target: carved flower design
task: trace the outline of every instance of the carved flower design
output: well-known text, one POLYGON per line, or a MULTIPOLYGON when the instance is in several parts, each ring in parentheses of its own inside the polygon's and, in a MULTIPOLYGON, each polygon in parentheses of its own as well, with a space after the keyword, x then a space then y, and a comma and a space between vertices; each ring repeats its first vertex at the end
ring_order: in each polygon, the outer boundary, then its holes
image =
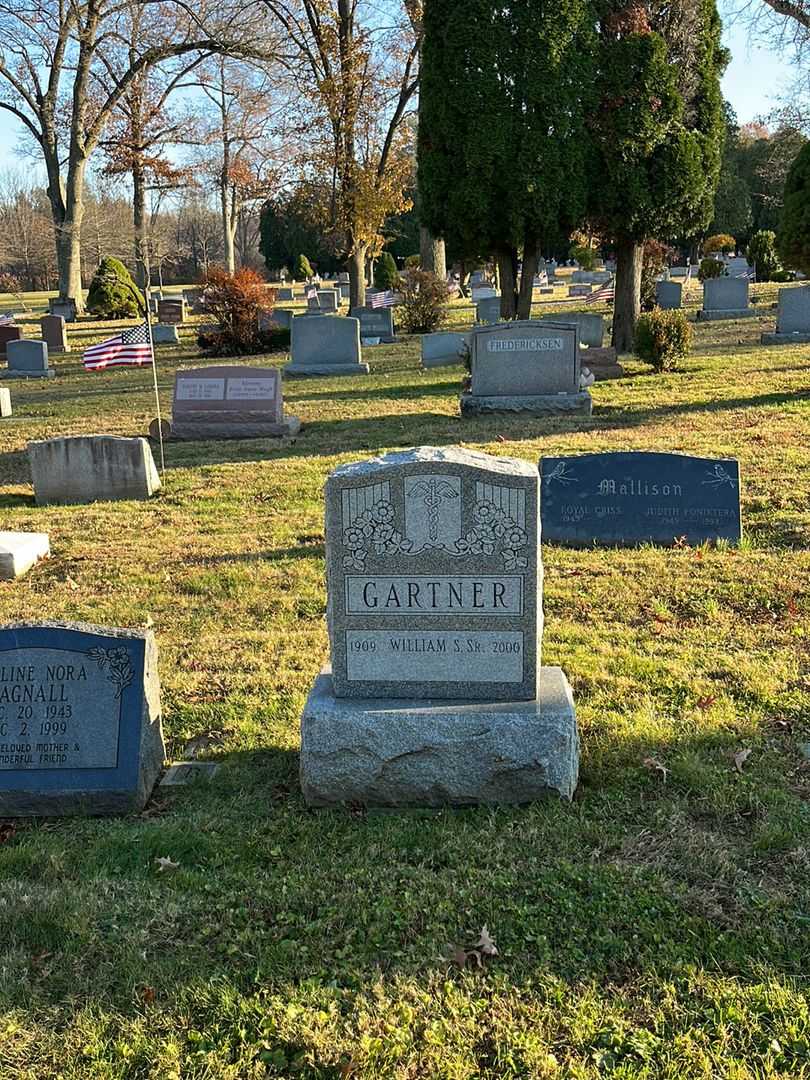
POLYGON ((395 513, 393 505, 389 502, 382 500, 378 500, 371 509, 371 517, 376 523, 383 524, 390 524, 394 521, 395 513))
POLYGON ((101 669, 107 671, 107 678, 116 688, 116 698, 121 698, 123 691, 133 682, 134 674, 128 651, 121 646, 109 649, 95 648, 88 651, 89 658, 96 662, 101 669))
POLYGON ((490 501, 481 501, 474 506, 473 513, 473 519, 475 523, 480 525, 491 524, 499 515, 503 516, 503 511, 498 508, 490 501))

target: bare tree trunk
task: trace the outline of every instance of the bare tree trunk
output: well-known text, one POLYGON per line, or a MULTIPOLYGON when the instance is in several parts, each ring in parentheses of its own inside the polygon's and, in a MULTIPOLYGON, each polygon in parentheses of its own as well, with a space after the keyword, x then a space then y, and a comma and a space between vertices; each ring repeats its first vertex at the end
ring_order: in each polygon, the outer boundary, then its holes
POLYGON ((365 272, 367 248, 367 244, 357 244, 350 255, 348 263, 350 298, 350 308, 365 306, 366 298, 365 272))
POLYGON ((442 280, 446 280, 446 269, 445 244, 443 239, 433 237, 427 228, 423 226, 420 229, 420 256, 421 268, 432 273, 442 280))
POLYGON ((538 248, 536 238, 526 238, 525 242, 519 293, 517 307, 517 319, 530 319, 533 295, 534 279, 538 264, 538 248))
POLYGON ((83 190, 85 163, 81 162, 70 166, 64 195, 60 190, 56 206, 51 193, 51 202, 54 213, 59 296, 61 300, 75 299, 77 314, 84 314, 84 303, 81 266, 81 231, 83 215, 83 190))
POLYGON ((633 350, 635 327, 640 314, 640 294, 643 257, 643 246, 631 238, 623 237, 616 242, 616 269, 612 340, 612 344, 618 353, 627 353, 633 350))
POLYGON ((501 289, 501 303, 500 308, 501 318, 511 320, 515 318, 518 298, 517 293, 517 252, 513 249, 506 249, 497 253, 496 258, 501 289))

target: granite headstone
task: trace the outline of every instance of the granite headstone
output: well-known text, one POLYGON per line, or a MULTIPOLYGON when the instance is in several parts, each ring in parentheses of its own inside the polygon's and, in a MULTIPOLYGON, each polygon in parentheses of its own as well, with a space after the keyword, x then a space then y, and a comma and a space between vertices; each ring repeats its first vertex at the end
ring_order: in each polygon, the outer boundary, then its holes
POLYGON ((347 375, 368 374, 369 366, 362 361, 359 320, 349 317, 323 315, 317 318, 298 317, 293 320, 291 332, 291 362, 283 369, 287 375, 347 375))
POLYGON ((703 281, 703 307, 698 312, 698 320, 732 319, 755 316, 757 312, 749 307, 749 281, 744 278, 720 277, 703 281))
POLYGON ((10 378, 45 378, 54 377, 55 371, 49 367, 48 356, 48 345, 43 341, 21 339, 7 342, 6 350, 8 367, 5 377, 10 378))
POLYGON ((738 544, 741 532, 739 466, 735 460, 703 458, 681 454, 632 451, 543 458, 541 462, 542 489, 541 504, 543 536, 546 541, 573 546, 629 546, 652 543, 669 546, 683 541, 691 545, 722 539, 738 544))
POLYGON ((778 295, 778 310, 776 331, 772 333, 763 333, 761 339, 762 344, 779 344, 802 343, 810 341, 810 286, 797 287, 780 289, 778 295))
POLYGON ((682 304, 682 284, 678 281, 656 281, 656 305, 663 310, 676 310, 681 308, 682 304))
POLYGON ((0 628, 0 816, 96 815, 135 812, 143 808, 162 769, 165 755, 161 724, 157 651, 152 631, 113 629, 81 624, 15 624, 0 628))
POLYGON ((109 435, 89 435, 52 438, 28 443, 28 453, 37 505, 52 503, 57 504, 86 503, 102 500, 146 499, 162 487, 148 441, 144 438, 132 438, 109 435))
POLYGON ((40 323, 42 340, 46 343, 49 353, 70 351, 64 316, 54 315, 41 316, 40 323))
POLYGON ((234 365, 219 365, 178 371, 175 377, 171 430, 172 437, 192 440, 267 437, 277 437, 297 434, 301 425, 297 417, 284 417, 280 373, 277 368, 234 365))
POLYGON ((355 307, 350 310, 351 317, 359 319, 361 339, 377 337, 384 343, 390 343, 395 340, 394 331, 393 308, 375 308, 368 306, 355 307))

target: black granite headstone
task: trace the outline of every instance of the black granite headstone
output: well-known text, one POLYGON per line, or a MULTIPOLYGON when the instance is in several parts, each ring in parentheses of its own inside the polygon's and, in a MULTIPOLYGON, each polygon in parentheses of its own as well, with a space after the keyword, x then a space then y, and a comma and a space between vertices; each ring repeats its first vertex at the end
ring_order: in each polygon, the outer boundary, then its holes
POLYGON ((738 544, 741 534, 739 467, 736 460, 703 458, 674 453, 622 452, 541 458, 541 516, 543 541, 573 546, 633 546, 645 543, 671 545, 682 542, 692 545, 723 539, 738 544))

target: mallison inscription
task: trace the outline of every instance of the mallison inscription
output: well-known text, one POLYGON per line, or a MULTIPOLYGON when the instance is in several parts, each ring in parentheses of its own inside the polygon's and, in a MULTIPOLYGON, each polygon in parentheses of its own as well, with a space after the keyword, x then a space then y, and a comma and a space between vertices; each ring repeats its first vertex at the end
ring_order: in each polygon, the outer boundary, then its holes
POLYGON ((666 545, 681 543, 697 544, 722 539, 737 543, 741 537, 739 464, 733 459, 709 459, 669 453, 624 452, 541 459, 542 484, 541 505, 543 536, 548 541, 576 546, 626 546, 648 542, 666 545))

